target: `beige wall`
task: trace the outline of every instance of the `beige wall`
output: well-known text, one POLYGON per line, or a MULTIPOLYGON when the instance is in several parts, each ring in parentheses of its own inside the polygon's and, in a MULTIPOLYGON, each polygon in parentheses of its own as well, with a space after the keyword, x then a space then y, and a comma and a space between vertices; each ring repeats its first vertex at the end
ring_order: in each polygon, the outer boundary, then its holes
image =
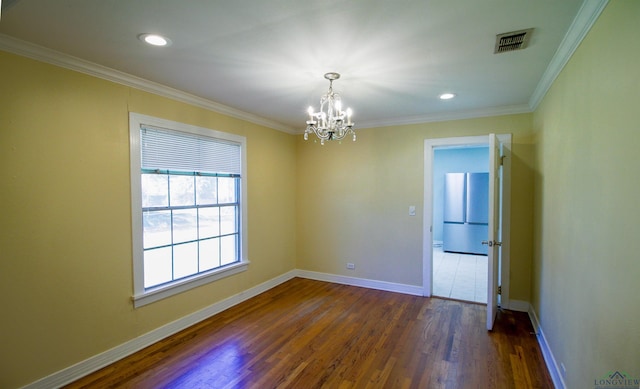
POLYGON ((357 142, 346 141, 323 145, 298 138, 298 232, 297 245, 298 267, 307 270, 418 286, 422 286, 422 254, 424 173, 424 139, 507 133, 513 133, 512 192, 511 299, 529 301, 531 272, 532 168, 533 157, 531 140, 532 114, 522 114, 475 119, 359 130, 357 142), (417 216, 408 216, 408 208, 411 204, 417 206, 417 216), (356 270, 346 270, 346 262, 354 262, 356 270))
POLYGON ((2 79, 0 98, 0 273, 0 388, 11 388, 21 386, 74 364, 295 268, 295 170, 296 144, 293 136, 85 75, 13 55, 0 52, 0 72, 2 79), (246 136, 248 157, 249 267, 248 271, 137 309, 132 307, 132 272, 128 124, 128 111, 136 112, 246 136))
POLYGON ((566 383, 568 388, 593 388, 595 379, 602 378, 607 372, 619 370, 640 379, 640 207, 638 203, 640 189, 638 148, 640 144, 640 40, 640 2, 636 0, 616 0, 610 2, 560 75, 534 115, 536 134, 535 198, 533 304, 541 322, 544 333, 558 364, 566 365, 566 383))

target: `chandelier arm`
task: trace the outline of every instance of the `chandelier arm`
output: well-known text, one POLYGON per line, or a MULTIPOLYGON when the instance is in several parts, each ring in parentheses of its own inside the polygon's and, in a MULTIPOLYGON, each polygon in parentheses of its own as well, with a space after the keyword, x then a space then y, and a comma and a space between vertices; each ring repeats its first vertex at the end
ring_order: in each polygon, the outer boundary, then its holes
POLYGON ((321 139, 328 140, 332 137, 332 133, 329 131, 324 130, 314 126, 312 127, 307 127, 307 129, 305 132, 309 133, 313 132, 317 137, 321 139))

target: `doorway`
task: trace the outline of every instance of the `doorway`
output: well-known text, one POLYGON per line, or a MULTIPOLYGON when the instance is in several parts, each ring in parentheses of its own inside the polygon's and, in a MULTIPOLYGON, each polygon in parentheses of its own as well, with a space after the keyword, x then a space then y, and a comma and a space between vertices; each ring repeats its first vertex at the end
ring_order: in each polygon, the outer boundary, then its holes
MULTIPOLYGON (((440 255, 447 255, 441 248, 439 239, 434 239, 435 233, 434 184, 434 157, 437 150, 488 147, 490 136, 474 136, 453 138, 431 139, 425 140, 425 156, 424 223, 423 246, 423 296, 442 295, 442 290, 436 290, 433 277, 437 267, 442 265, 440 255)), ((498 263, 498 277, 494 283, 496 288, 488 288, 486 297, 484 303, 495 299, 488 297, 492 289, 495 295, 499 286, 501 290, 500 303, 502 307, 508 308, 509 300, 509 277, 504 275, 509 275, 509 250, 510 184, 511 150, 511 134, 495 135, 500 145, 500 155, 504 156, 501 170, 500 203, 500 220, 501 230, 499 239, 502 243, 498 263)), ((484 283, 480 274, 474 282, 474 298, 470 300, 468 292, 464 300, 474 301, 477 290, 476 285, 484 283)), ((475 262, 475 271, 478 271, 477 267, 478 259, 474 261, 464 257, 463 261, 467 263, 475 262)), ((487 265, 486 270, 480 272, 486 274, 489 270, 487 265)), ((459 268, 460 261, 463 257, 457 259, 459 268)), ((457 298, 451 294, 447 297, 457 298)), ((485 266, 483 261, 480 266, 485 266)), ((469 272, 467 271, 467 281, 469 272)))
POLYGON ((487 300, 488 267, 487 258, 488 247, 481 245, 481 241, 488 239, 488 186, 489 148, 487 144, 458 146, 442 146, 433 149, 433 255, 432 294, 436 296, 486 304, 487 300), (470 219, 468 224, 463 219, 470 219))

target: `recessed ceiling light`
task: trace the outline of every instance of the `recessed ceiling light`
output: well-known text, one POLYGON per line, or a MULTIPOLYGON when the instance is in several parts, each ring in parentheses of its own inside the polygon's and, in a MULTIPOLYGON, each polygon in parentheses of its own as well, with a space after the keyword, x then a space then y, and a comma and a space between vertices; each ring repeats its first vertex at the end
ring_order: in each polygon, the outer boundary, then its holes
POLYGON ((170 45, 171 41, 167 38, 157 34, 142 34, 138 36, 140 40, 148 44, 161 47, 170 45))
POLYGON ((453 99, 456 95, 453 93, 444 93, 439 96, 439 98, 442 100, 446 100, 453 99))

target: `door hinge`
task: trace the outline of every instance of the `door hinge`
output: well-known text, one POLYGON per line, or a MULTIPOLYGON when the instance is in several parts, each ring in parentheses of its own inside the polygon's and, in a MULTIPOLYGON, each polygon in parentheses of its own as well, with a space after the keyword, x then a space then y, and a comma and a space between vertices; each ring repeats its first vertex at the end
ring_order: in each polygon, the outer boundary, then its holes
POLYGON ((500 295, 501 295, 502 290, 500 285, 499 287, 498 285, 497 294, 500 295))
POLYGON ((503 155, 501 156, 500 157, 500 166, 503 166, 504 164, 504 158, 507 156, 503 155))

